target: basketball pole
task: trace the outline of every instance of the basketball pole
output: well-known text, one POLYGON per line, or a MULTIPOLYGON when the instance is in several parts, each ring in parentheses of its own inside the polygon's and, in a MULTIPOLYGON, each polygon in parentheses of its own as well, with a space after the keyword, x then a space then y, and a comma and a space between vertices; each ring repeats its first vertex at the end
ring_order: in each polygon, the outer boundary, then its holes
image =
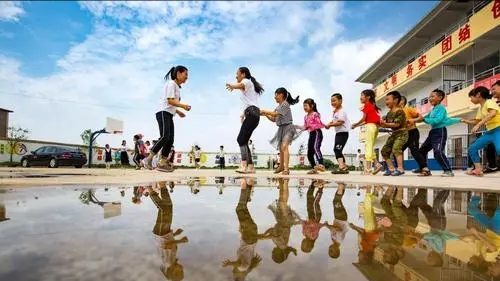
POLYGON ((88 161, 88 168, 91 168, 92 164, 93 154, 92 155, 93 147, 93 143, 97 138, 100 134, 104 133, 108 133, 105 128, 98 131, 95 131, 91 133, 90 138, 88 149, 88 156, 89 154, 88 161))

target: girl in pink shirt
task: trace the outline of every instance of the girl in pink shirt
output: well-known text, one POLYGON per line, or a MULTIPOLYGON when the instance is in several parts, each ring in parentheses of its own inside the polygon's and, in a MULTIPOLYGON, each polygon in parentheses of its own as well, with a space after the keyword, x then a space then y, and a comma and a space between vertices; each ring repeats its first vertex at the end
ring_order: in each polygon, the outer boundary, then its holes
POLYGON ((323 164, 323 157, 321 151, 321 147, 323 136, 321 129, 325 127, 325 126, 321 120, 321 116, 317 110, 316 104, 314 100, 309 98, 304 101, 303 106, 304 110, 307 114, 304 118, 304 125, 303 129, 309 131, 309 135, 307 156, 311 166, 311 170, 307 174, 316 174, 318 170, 321 171, 325 171, 325 168, 323 164), (317 159, 317 165, 315 164, 317 159))

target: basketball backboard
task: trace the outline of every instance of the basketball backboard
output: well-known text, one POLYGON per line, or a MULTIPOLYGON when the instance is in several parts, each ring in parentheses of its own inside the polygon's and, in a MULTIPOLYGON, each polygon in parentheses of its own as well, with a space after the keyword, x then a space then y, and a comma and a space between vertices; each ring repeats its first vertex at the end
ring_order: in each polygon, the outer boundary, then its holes
POLYGON ((107 116, 106 123, 106 128, 105 126, 106 133, 113 134, 122 134, 123 132, 123 121, 121 120, 116 119, 108 117, 107 116))

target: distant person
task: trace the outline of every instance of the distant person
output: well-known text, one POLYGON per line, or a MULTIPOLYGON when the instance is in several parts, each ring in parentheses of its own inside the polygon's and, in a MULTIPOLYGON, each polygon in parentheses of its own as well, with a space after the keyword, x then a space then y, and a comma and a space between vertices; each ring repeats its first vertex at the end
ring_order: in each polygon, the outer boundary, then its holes
POLYGON ((174 146, 172 146, 169 156, 168 160, 170 165, 172 166, 170 167, 174 167, 175 154, 176 152, 174 148, 174 146))
POLYGON ((147 158, 147 150, 145 144, 142 139, 144 135, 140 134, 136 134, 133 138, 134 144, 134 155, 133 160, 136 166, 136 170, 140 170, 143 165, 142 161, 146 156, 147 158))
POLYGON ((129 158, 128 154, 128 150, 126 140, 123 140, 121 145, 120 152, 120 161, 122 166, 130 166, 129 158))
POLYGON ((220 169, 225 169, 225 155, 224 146, 221 145, 219 151, 218 155, 219 157, 219 165, 220 169))
POLYGON ((357 152, 356 157, 356 161, 359 165, 359 168, 362 172, 364 169, 364 163, 365 157, 364 159, 364 154, 361 153, 361 149, 358 149, 357 152))
POLYGON ((201 154, 201 148, 197 145, 196 144, 194 151, 195 164, 195 168, 198 169, 200 168, 201 154))
POLYGON ((149 140, 145 142, 145 143, 147 150, 148 155, 149 155, 151 146, 151 144, 149 140))
POLYGON ((110 144, 106 144, 105 147, 105 161, 106 169, 110 169, 111 162, 113 161, 112 156, 112 150, 109 145, 110 144))

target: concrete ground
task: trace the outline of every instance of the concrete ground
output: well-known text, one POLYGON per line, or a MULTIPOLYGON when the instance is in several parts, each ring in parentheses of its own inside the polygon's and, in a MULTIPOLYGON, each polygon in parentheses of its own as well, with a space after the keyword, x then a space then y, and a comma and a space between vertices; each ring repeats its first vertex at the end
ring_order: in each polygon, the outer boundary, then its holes
MULTIPOLYGON (((171 180, 179 180, 191 177, 231 177, 242 176, 231 170, 222 171, 213 169, 199 170, 190 169, 176 170, 171 173, 166 173, 157 171, 126 169, 92 169, 58 168, 54 169, 44 168, 0 168, 0 188, 70 185, 83 184, 87 185, 108 184, 141 184, 158 181, 171 180), (58 177, 39 177, 58 173, 58 177)), ((500 173, 486 175, 480 178, 465 175, 463 171, 455 171, 455 177, 449 178, 440 176, 441 172, 436 172, 430 177, 420 177, 409 172, 405 175, 398 177, 385 177, 380 174, 375 176, 364 176, 357 172, 352 172, 347 175, 333 175, 329 172, 316 175, 307 175, 305 171, 292 171, 290 176, 274 175, 271 171, 261 170, 255 174, 246 176, 259 177, 284 177, 304 179, 322 179, 334 182, 339 181, 347 183, 394 185, 418 187, 444 188, 486 190, 500 190, 500 173)))

